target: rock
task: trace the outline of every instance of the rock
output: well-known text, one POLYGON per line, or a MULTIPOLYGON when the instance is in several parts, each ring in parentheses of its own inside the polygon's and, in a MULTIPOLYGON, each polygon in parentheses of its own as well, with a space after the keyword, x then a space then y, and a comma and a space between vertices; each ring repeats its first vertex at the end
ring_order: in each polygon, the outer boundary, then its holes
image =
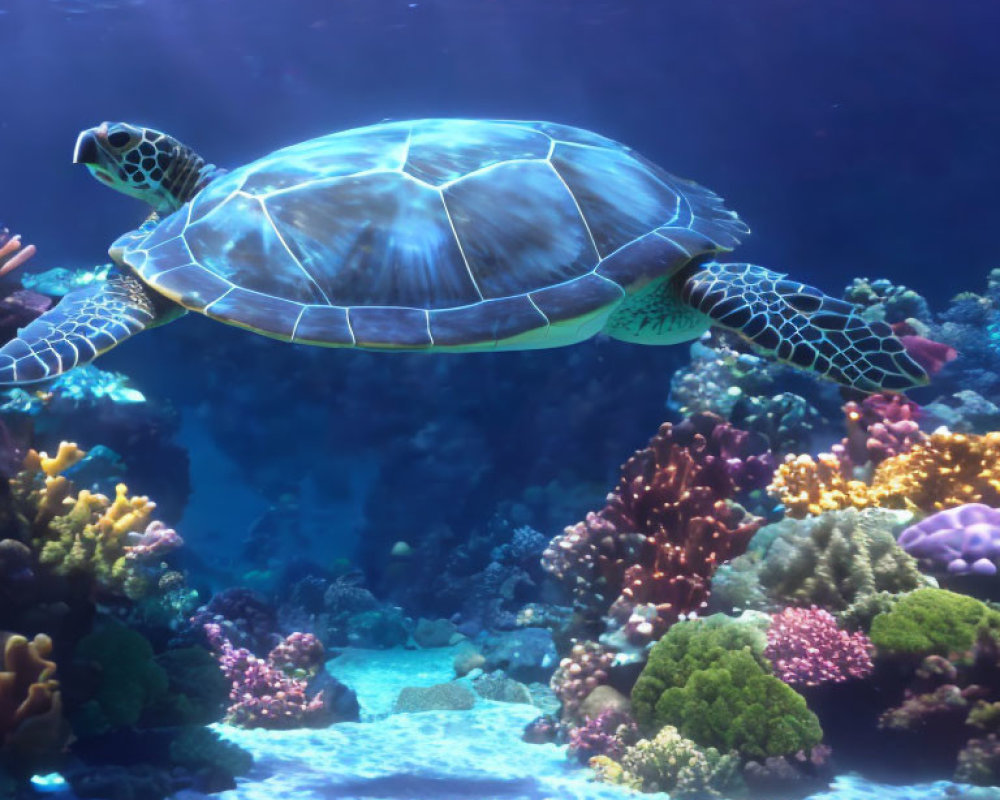
POLYGON ((475 704, 475 696, 473 692, 461 684, 452 682, 425 687, 406 687, 402 689, 394 705, 393 713, 411 713, 427 711, 456 710, 471 710, 475 704))
POLYGON ((326 716, 332 723, 358 721, 360 717, 360 707, 355 692, 326 671, 321 671, 308 681, 307 696, 314 697, 322 691, 322 699, 327 712, 326 716))
POLYGON ((502 702, 532 704, 532 696, 527 686, 508 677, 498 670, 481 676, 473 680, 473 687, 476 693, 485 699, 502 702))
POLYGON ((487 671, 502 670, 510 677, 523 683, 540 682, 548 682, 559 661, 550 630, 539 628, 524 628, 495 635, 486 641, 483 646, 483 654, 486 660, 483 668, 487 671))
POLYGON ((454 669, 456 676, 463 677, 476 670, 482 668, 485 662, 484 656, 477 650, 470 646, 461 649, 455 654, 453 661, 454 669))
POLYGON ((413 634, 413 639, 421 648, 431 648, 444 647, 453 643, 460 636, 455 625, 447 619, 438 619, 432 620, 420 617, 413 634))
POLYGON ((600 685, 593 689, 580 704, 580 712, 586 718, 594 719, 606 710, 631 714, 631 704, 629 699, 613 687, 606 685, 600 685))

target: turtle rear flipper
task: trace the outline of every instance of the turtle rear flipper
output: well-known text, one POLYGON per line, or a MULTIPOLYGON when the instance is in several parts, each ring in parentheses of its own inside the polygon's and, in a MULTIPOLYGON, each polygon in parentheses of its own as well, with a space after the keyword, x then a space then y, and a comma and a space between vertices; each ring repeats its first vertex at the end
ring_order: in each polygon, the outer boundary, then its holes
POLYGON ((784 275, 751 264, 707 262, 689 267, 678 276, 680 296, 692 306, 712 318, 714 324, 734 331, 768 354, 785 363, 814 372, 834 381, 866 392, 901 391, 928 383, 928 375, 907 353, 904 346, 886 323, 863 320, 856 306, 827 296, 813 287, 786 279, 784 275))
POLYGON ((49 379, 92 360, 136 333, 166 320, 162 299, 152 296, 141 281, 131 274, 112 272, 106 280, 98 284, 68 293, 57 305, 19 331, 17 336, 0 347, 0 384, 24 384, 49 379))

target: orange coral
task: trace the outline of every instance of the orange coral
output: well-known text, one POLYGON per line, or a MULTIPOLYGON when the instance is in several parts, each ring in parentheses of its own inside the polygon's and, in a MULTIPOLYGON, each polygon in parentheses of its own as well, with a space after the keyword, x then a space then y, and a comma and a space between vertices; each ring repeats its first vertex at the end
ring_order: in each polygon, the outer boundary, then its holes
POLYGON ((930 512, 974 502, 1000 506, 1000 432, 978 435, 941 432, 931 435, 930 440, 914 445, 909 451, 885 460, 877 467, 870 483, 849 479, 837 458, 831 454, 822 454, 815 460, 808 456, 789 457, 776 473, 769 490, 783 502, 790 516, 799 517, 835 509, 877 506, 892 508, 915 508, 930 512))
POLYGON ((8 635, 4 648, 3 671, 0 671, 0 736, 7 745, 22 725, 29 720, 41 717, 57 717, 61 709, 59 685, 54 678, 56 664, 47 658, 52 652, 52 641, 46 634, 37 634, 31 642, 21 635, 8 635))

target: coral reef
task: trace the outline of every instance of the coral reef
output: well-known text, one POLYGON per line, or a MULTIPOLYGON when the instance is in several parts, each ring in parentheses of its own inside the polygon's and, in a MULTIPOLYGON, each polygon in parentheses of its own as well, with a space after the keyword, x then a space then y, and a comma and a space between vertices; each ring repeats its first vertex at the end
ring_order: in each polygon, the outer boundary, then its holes
POLYGON ((638 728, 634 720, 626 712, 609 710, 588 719, 581 725, 570 730, 568 737, 568 755, 582 763, 588 763, 593 757, 604 756, 613 760, 620 760, 629 746, 635 744, 639 738, 638 728))
POLYGON ((932 571, 954 574, 996 575, 1000 555, 1000 511, 978 503, 971 503, 938 512, 905 529, 897 540, 905 551, 920 561, 921 565, 932 571))
POLYGON ((31 640, 17 634, 7 634, 3 646, 3 663, 0 672, 0 742, 7 751, 23 758, 41 751, 54 751, 65 742, 68 732, 61 716, 61 694, 58 682, 55 678, 56 664, 48 658, 52 655, 52 640, 44 634, 38 634, 31 640))
POLYGON ((792 686, 816 686, 826 683, 838 683, 853 679, 862 679, 870 675, 874 668, 871 658, 872 644, 863 632, 849 633, 838 628, 836 619, 828 612, 815 606, 808 608, 788 608, 773 616, 767 635, 766 658, 770 660, 777 677, 792 686))

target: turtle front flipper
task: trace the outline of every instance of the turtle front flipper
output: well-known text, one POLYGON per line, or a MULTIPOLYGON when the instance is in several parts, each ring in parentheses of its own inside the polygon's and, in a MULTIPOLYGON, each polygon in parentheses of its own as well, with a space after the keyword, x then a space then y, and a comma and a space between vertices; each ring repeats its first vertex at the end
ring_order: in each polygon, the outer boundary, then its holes
POLYGON ((17 336, 0 347, 0 384, 24 384, 49 379, 80 365, 86 364, 132 335, 176 316, 166 305, 163 299, 151 294, 142 282, 134 275, 113 271, 104 282, 66 294, 57 305, 19 331, 17 336))
POLYGON ((706 262, 688 267, 677 278, 682 299, 711 318, 714 324, 732 330, 778 360, 865 392, 901 391, 928 383, 928 375, 907 353, 903 344, 884 322, 869 322, 862 318, 856 306, 825 295, 813 287, 786 279, 784 275, 751 264, 706 262))

